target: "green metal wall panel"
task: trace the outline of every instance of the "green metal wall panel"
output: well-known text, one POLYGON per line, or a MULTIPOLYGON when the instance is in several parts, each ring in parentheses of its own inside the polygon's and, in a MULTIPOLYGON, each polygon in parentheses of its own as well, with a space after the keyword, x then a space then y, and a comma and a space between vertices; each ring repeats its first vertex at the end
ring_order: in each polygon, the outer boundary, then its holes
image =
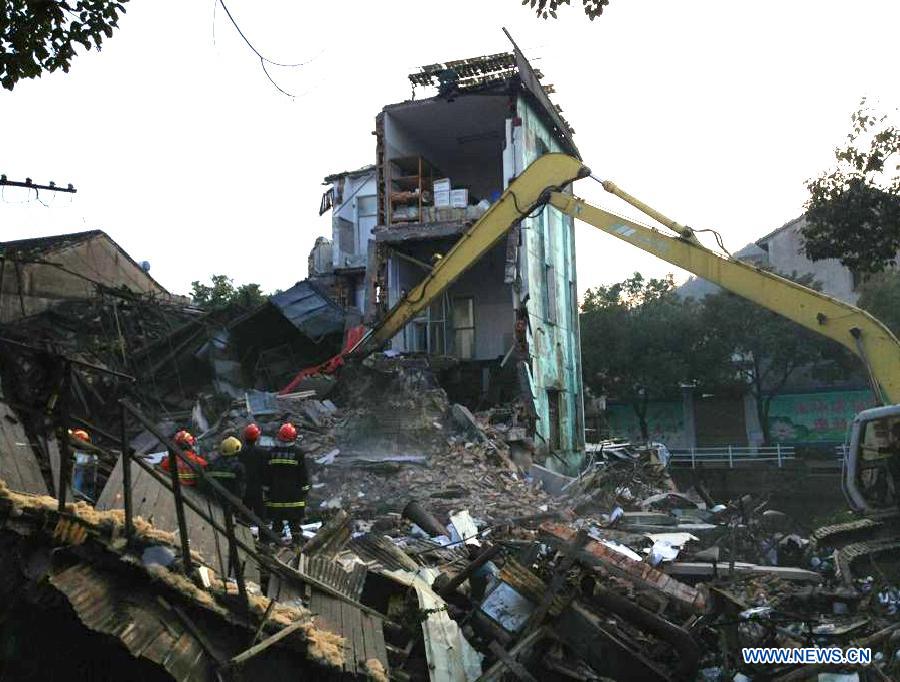
MULTIPOLYGON (((552 208, 545 208, 539 215, 523 221, 522 240, 522 293, 530 296, 528 305, 531 327, 529 342, 535 360, 533 376, 538 420, 536 446, 547 449, 551 437, 549 396, 547 391, 559 391, 560 454, 577 469, 584 442, 584 431, 580 341, 578 327, 574 232, 573 219, 552 208)), ((544 153, 564 151, 541 120, 521 97, 518 102, 517 113, 522 122, 522 134, 517 167, 524 168, 544 153)))

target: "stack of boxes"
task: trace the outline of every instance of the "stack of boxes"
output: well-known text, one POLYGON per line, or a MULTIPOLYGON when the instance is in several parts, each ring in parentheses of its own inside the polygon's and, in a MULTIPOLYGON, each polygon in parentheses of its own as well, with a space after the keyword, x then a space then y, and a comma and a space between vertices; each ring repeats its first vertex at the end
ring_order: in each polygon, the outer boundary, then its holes
POLYGON ((468 189, 452 189, 450 178, 442 178, 434 181, 433 186, 434 210, 434 221, 438 222, 445 221, 466 220, 466 210, 468 206, 468 189))

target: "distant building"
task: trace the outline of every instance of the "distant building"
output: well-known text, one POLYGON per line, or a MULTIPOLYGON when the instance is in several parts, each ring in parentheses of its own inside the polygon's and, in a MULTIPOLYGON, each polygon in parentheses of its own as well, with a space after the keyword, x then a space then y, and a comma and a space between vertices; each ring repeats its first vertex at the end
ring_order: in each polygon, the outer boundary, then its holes
POLYGON ((331 209, 332 217, 331 263, 336 282, 335 289, 338 301, 347 308, 354 307, 361 313, 367 309, 367 290, 365 274, 370 244, 374 239, 374 230, 377 220, 377 202, 374 164, 354 170, 336 173, 326 177, 323 183, 330 186, 323 196, 320 215, 331 209))
POLYGON ((9 322, 44 311, 57 301, 76 299, 90 299, 102 293, 103 289, 126 289, 137 294, 148 294, 170 299, 172 295, 149 274, 149 267, 143 267, 103 231, 93 230, 82 232, 20 240, 0 242, 0 322, 9 322))
MULTIPOLYGON (((855 304, 859 296, 858 288, 859 280, 856 274, 835 259, 812 261, 806 255, 803 249, 803 239, 801 231, 806 222, 804 215, 789 222, 733 254, 737 259, 771 269, 778 273, 792 276, 795 272, 798 276, 811 275, 815 282, 819 283, 823 292, 846 302, 855 304)), ((700 278, 693 277, 678 289, 680 296, 700 299, 719 290, 717 286, 700 278)))
MULTIPOLYGON (((447 252, 526 167, 546 152, 562 152, 579 157, 572 130, 548 96, 552 91, 517 48, 510 52, 428 66, 408 76, 414 88, 436 87, 437 95, 385 106, 375 119, 375 164, 326 177, 330 187, 322 199, 322 213, 331 210, 334 274, 339 283, 341 304, 358 308, 373 323, 425 277, 439 257, 447 252)), ((517 226, 390 342, 394 350, 455 357, 459 362, 458 387, 472 402, 519 397, 533 411, 533 440, 538 451, 564 454, 583 451, 584 422, 573 219, 549 207, 517 226)))

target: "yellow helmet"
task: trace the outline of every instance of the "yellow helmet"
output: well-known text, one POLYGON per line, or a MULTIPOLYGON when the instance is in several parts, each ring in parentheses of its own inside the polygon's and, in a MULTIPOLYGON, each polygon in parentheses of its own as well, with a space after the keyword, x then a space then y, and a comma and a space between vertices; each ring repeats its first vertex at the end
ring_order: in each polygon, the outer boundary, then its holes
POLYGON ((236 454, 243 448, 240 440, 233 436, 229 436, 222 441, 220 445, 220 454, 224 456, 228 456, 236 454))

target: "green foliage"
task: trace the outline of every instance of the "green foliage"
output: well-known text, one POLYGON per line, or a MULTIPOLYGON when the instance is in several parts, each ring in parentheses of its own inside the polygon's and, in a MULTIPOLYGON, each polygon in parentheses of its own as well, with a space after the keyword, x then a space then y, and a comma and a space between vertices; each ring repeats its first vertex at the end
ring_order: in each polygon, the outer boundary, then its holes
POLYGON ((860 296, 857 305, 871 314, 890 328, 895 335, 900 337, 900 274, 896 271, 889 271, 874 275, 866 280, 859 288, 860 296))
POLYGON ((863 98, 858 111, 852 115, 852 129, 847 138, 847 145, 834 150, 837 165, 834 169, 808 182, 809 198, 806 204, 807 225, 802 228, 805 253, 814 261, 831 258, 838 258, 843 265, 859 273, 879 273, 893 263, 900 248, 900 163, 900 129, 884 115, 874 113, 863 98))
POLYGON ((720 345, 712 344, 702 325, 701 308, 695 301, 679 299, 671 276, 664 279, 645 279, 637 272, 633 277, 611 286, 601 286, 587 292, 581 309, 582 355, 585 382, 596 395, 608 395, 632 405, 641 427, 643 438, 647 437, 646 411, 648 402, 677 395, 681 384, 721 384, 729 371, 728 354, 720 345))
MULTIPOLYGON (((768 415, 772 399, 784 390, 789 380, 801 371, 810 371, 816 378, 835 379, 848 377, 857 366, 856 359, 839 345, 749 301, 724 291, 706 297, 702 302, 678 297, 672 277, 647 280, 639 274, 612 286, 603 286, 587 291, 581 310, 582 356, 585 384, 595 393, 632 405, 646 439, 648 431, 646 419, 648 402, 676 397, 682 384, 694 385, 701 391, 720 395, 749 389, 756 402, 759 419, 768 443, 768 415)), ((878 290, 877 306, 893 307, 895 317, 900 317, 900 275, 896 275, 889 290, 878 290)), ((804 285, 817 288, 810 276, 792 278, 804 285)))
MULTIPOLYGON (((535 11, 536 15, 540 18, 546 19, 551 17, 557 19, 557 10, 562 5, 571 5, 571 0, 522 0, 522 5, 529 5, 535 11)), ((609 0, 582 0, 583 9, 586 16, 592 21, 597 17, 601 15, 605 7, 609 4, 609 0)))
MULTIPOLYGON (((755 399, 760 423, 765 440, 769 443, 768 416, 772 399, 783 391, 789 380, 800 370, 811 369, 816 376, 827 378, 847 377, 853 366, 852 356, 836 343, 758 305, 731 293, 723 291, 706 297, 703 302, 702 319, 711 336, 712 342, 719 347, 719 357, 724 352, 732 353, 732 365, 755 399)), ((809 276, 792 278, 803 285, 818 288, 809 276)))
POLYGON ((259 305, 266 300, 266 296, 259 285, 255 283, 245 284, 235 287, 232 279, 225 275, 213 275, 209 286, 198 281, 193 281, 191 295, 194 305, 207 311, 220 310, 233 306, 249 310, 259 305))
POLYGON ((74 0, 67 2, 56 0, 0 0, 0 85, 11 91, 20 79, 40 77, 44 72, 52 72, 58 69, 68 72, 78 44, 89 50, 95 47, 99 52, 104 38, 110 38, 118 25, 119 14, 125 12, 124 3, 129 0, 74 0))

